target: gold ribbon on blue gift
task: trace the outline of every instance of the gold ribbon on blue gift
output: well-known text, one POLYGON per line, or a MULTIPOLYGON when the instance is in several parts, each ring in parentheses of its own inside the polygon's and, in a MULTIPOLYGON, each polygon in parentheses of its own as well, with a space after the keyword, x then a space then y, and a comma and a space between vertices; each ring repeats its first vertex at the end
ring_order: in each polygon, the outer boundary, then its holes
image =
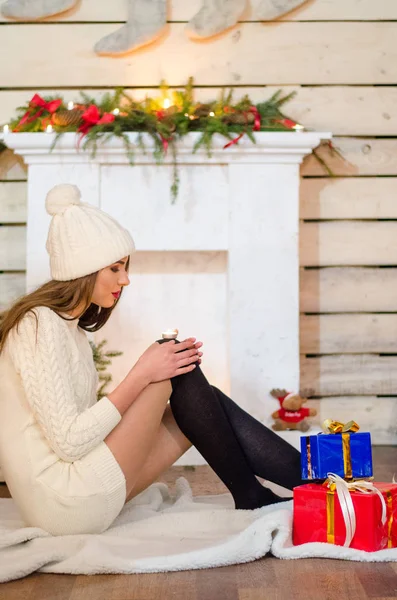
POLYGON ((358 424, 354 421, 350 421, 345 424, 331 419, 325 419, 322 424, 322 428, 325 433, 344 433, 353 432, 351 433, 357 432, 360 428, 358 424))
MULTIPOLYGON (((354 421, 350 421, 345 424, 331 419, 327 419, 323 421, 322 426, 323 432, 327 434, 342 434, 342 446, 344 466, 344 477, 348 479, 353 479, 351 458, 350 439, 350 434, 357 432, 360 428, 358 424, 354 421)), ((307 465, 308 473, 308 479, 313 479, 312 472, 312 462, 310 440, 310 436, 306 436, 307 465)))
POLYGON ((326 501, 327 523, 327 542, 335 545, 335 491, 336 491, 345 525, 346 534, 345 539, 344 546, 349 548, 356 531, 356 517, 353 502, 350 493, 352 491, 357 491, 366 494, 375 493, 380 497, 382 508, 381 524, 385 526, 388 509, 390 514, 387 531, 388 535, 388 548, 392 547, 392 540, 391 535, 393 518, 392 505, 392 496, 390 491, 386 492, 387 498, 387 504, 380 490, 376 488, 372 482, 363 480, 351 482, 346 481, 337 475, 332 473, 328 473, 328 478, 322 485, 328 487, 326 501))
POLYGON ((323 433, 332 434, 340 433, 342 437, 342 446, 344 466, 344 477, 351 480, 353 476, 352 470, 350 440, 350 434, 357 432, 360 428, 358 424, 354 421, 350 421, 345 424, 340 422, 329 419, 326 419, 322 424, 323 433))

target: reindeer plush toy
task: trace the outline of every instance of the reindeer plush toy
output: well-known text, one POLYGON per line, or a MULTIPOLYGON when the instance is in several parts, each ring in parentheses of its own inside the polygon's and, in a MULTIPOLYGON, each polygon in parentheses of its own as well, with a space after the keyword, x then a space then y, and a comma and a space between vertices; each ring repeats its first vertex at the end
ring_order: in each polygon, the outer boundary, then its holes
POLYGON ((298 430, 305 432, 311 427, 307 420, 307 416, 314 416, 317 414, 317 410, 312 408, 303 408, 302 405, 308 400, 304 396, 297 393, 291 393, 283 389, 273 389, 269 393, 280 402, 280 409, 272 413, 272 417, 275 421, 271 428, 276 431, 291 430, 298 430))

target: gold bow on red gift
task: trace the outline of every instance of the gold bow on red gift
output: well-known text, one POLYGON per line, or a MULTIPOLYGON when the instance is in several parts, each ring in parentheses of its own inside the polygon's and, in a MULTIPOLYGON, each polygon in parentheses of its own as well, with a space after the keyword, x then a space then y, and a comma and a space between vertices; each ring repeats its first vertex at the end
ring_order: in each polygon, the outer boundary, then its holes
POLYGON ((346 433, 350 432, 353 433, 357 432, 360 428, 358 424, 354 421, 350 421, 345 424, 341 422, 335 421, 331 419, 325 419, 322 424, 322 428, 325 433, 346 433))
POLYGON ((392 537, 391 539, 393 517, 392 506, 392 497, 390 491, 386 492, 387 500, 387 504, 380 490, 376 488, 372 482, 362 480, 349 483, 337 475, 332 473, 328 473, 328 478, 322 485, 328 487, 326 504, 327 516, 327 542, 335 544, 335 514, 334 495, 336 491, 340 505, 345 525, 346 534, 344 546, 349 547, 355 534, 356 528, 356 517, 353 503, 350 492, 355 491, 366 494, 371 493, 375 493, 380 497, 382 509, 381 524, 385 525, 387 517, 387 513, 389 513, 387 532, 388 536, 388 548, 392 548, 392 537))

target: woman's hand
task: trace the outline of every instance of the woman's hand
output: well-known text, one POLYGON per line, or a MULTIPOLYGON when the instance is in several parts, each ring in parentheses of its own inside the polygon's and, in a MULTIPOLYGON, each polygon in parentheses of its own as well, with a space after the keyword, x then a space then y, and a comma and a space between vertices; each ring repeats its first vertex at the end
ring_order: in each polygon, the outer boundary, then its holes
POLYGON ((202 352, 198 352, 203 342, 196 342, 194 338, 189 338, 178 344, 174 340, 161 344, 155 342, 142 354, 135 366, 149 383, 161 381, 190 372, 196 368, 195 362, 201 362, 202 352))
MULTIPOLYGON (((184 342, 188 342, 188 341, 192 344, 191 346, 193 349, 193 347, 197 349, 197 350, 203 346, 203 343, 201 342, 195 342, 195 338, 188 338, 185 340, 182 341, 184 342)), ((199 357, 197 361, 200 365, 202 361, 201 358, 203 356, 203 352, 199 351, 198 353, 198 357, 199 357)))

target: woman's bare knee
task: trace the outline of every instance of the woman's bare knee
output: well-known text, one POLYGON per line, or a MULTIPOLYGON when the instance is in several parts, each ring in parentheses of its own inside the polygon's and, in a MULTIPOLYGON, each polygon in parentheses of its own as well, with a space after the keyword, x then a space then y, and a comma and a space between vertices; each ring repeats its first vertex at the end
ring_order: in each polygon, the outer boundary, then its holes
POLYGON ((135 484, 141 470, 149 455, 156 438, 168 400, 172 392, 170 380, 166 380, 151 384, 145 388, 125 413, 120 422, 105 439, 105 441, 123 472, 126 479, 127 495, 135 484))

